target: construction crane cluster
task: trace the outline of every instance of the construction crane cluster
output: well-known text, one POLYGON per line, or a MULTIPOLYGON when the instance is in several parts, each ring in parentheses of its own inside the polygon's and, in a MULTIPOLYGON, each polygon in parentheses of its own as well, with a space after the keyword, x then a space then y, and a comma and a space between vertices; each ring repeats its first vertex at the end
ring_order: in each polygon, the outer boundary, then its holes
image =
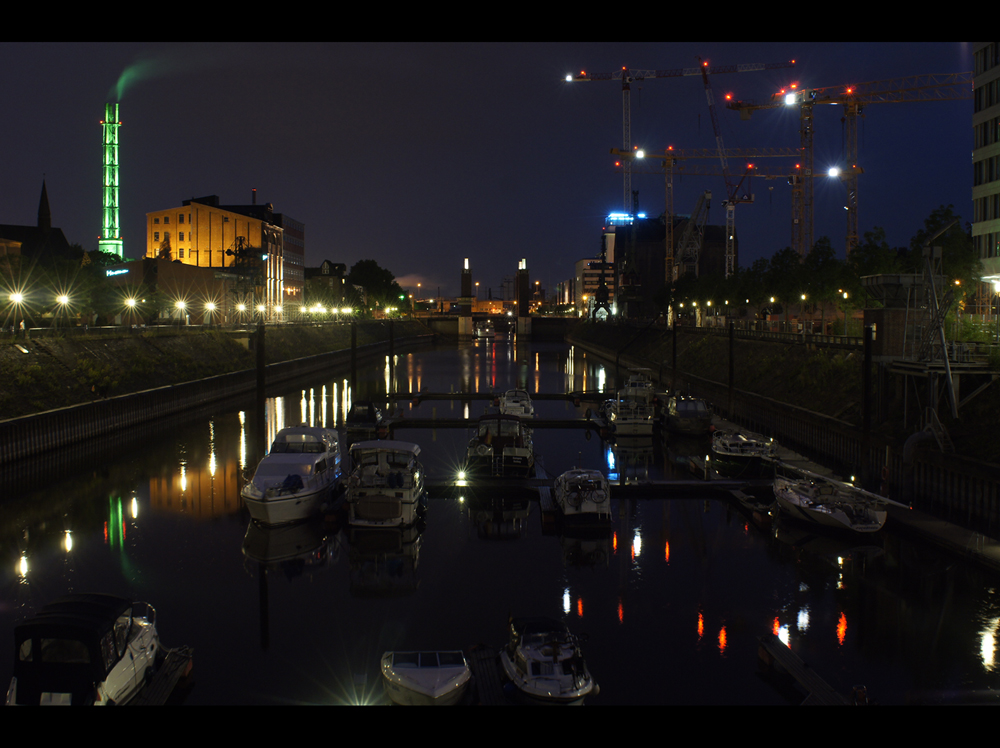
MULTIPOLYGON (((623 146, 610 151, 619 158, 624 184, 624 210, 628 212, 632 203, 631 175, 644 154, 631 146, 630 84, 648 79, 698 75, 702 77, 716 141, 716 149, 669 150, 664 153, 645 157, 646 164, 658 159, 666 176, 667 282, 671 282, 674 264, 672 226, 673 209, 672 180, 674 174, 722 175, 726 185, 726 278, 735 271, 735 205, 753 201, 752 194, 738 194, 742 184, 753 175, 787 179, 792 188, 791 246, 803 258, 813 247, 814 181, 816 177, 838 176, 847 187, 847 216, 846 251, 848 255, 858 242, 858 176, 864 172, 858 160, 857 121, 868 105, 879 103, 972 99, 972 72, 936 75, 921 75, 848 85, 807 88, 791 86, 774 94, 766 101, 727 101, 727 108, 737 111, 745 121, 757 110, 799 107, 799 144, 797 148, 731 150, 724 146, 718 122, 709 76, 720 73, 761 71, 794 67, 795 61, 711 67, 700 59, 697 67, 668 70, 632 70, 628 68, 606 75, 581 74, 565 76, 567 81, 621 80, 623 93, 623 146), (816 174, 813 161, 814 107, 823 104, 844 106, 846 166, 836 174, 816 174), (728 158, 759 158, 773 156, 796 157, 795 167, 765 169, 749 163, 739 178, 729 169, 728 158), (720 166, 715 168, 685 164, 686 159, 719 158, 720 166)), ((694 238, 686 237, 685 254, 689 260, 696 244, 694 238)), ((699 213, 706 199, 704 195, 699 198, 699 213)))

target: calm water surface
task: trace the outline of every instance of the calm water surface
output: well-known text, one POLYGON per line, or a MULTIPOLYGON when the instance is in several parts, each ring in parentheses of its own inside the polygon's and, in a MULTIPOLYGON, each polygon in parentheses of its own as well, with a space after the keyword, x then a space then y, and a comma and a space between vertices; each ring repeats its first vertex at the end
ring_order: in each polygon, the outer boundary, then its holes
MULTIPOLYGON (((601 689, 587 704, 788 704, 786 696, 757 674, 757 637, 774 630, 841 693, 861 683, 880 704, 994 702, 1000 681, 995 641, 1000 621, 996 577, 914 540, 897 536, 890 522, 879 538, 854 542, 789 524, 758 525, 728 501, 678 498, 619 500, 614 530, 596 538, 567 538, 544 522, 537 501, 482 493, 431 495, 424 527, 401 532, 354 533, 345 525, 313 523, 265 533, 252 525, 239 497, 243 470, 256 464, 252 413, 233 409, 106 451, 86 471, 40 474, 31 490, 6 490, 1 502, 0 672, 6 684, 12 669, 12 627, 50 600, 67 592, 102 591, 148 600, 157 608, 159 633, 165 646, 187 644, 195 649, 195 682, 183 698, 186 704, 383 703, 378 665, 383 650, 503 644, 508 615, 549 615, 590 636, 583 649, 601 689)), ((613 368, 557 342, 521 346, 499 339, 399 355, 395 373, 399 391, 490 393, 521 384, 534 393, 614 387, 613 368)), ((674 466, 687 450, 703 450, 705 445, 652 440, 614 447, 582 429, 536 429, 535 450, 550 476, 575 466, 599 467, 623 478, 686 476, 674 466)), ((265 439, 287 424, 339 425, 348 399, 384 399, 389 370, 381 365, 359 369, 357 391, 349 391, 349 372, 341 370, 267 400, 265 439)), ((467 429, 400 429, 395 437, 418 442, 429 477, 447 479, 463 461, 467 429)), ((449 418, 482 413, 485 401, 401 403, 405 416, 449 418)), ((539 417, 580 418, 587 404, 536 401, 539 417)))

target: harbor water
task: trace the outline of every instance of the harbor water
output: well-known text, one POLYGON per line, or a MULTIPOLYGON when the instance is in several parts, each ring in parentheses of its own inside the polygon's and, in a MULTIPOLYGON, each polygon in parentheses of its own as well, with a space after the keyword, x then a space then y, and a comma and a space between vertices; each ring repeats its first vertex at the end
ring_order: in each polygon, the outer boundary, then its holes
MULTIPOLYGON (((536 494, 471 487, 431 490, 423 522, 407 530, 352 531, 342 515, 270 530, 252 524, 239 491, 273 433, 287 425, 339 426, 351 401, 374 400, 403 418, 393 437, 419 444, 427 478, 437 486, 454 478, 464 461, 470 428, 407 428, 406 419, 476 418, 490 401, 486 396, 520 385, 533 394, 604 390, 610 396, 626 372, 561 342, 519 342, 501 338, 441 344, 397 356, 391 375, 387 362, 360 368, 353 389, 350 370, 340 369, 267 398, 261 435, 252 401, 169 426, 126 445, 110 447, 82 466, 43 470, 4 486, 0 506, 0 673, 8 683, 13 669, 13 628, 49 601, 70 592, 109 592, 152 603, 164 646, 190 645, 194 651, 193 681, 176 699, 182 704, 385 704, 378 661, 385 650, 452 649, 504 645, 509 615, 558 617, 575 633, 588 635, 581 647, 600 689, 587 705, 784 705, 802 698, 758 670, 758 637, 773 632, 845 697, 859 684, 880 704, 998 703, 1000 598, 996 574, 886 525, 877 535, 851 537, 747 512, 731 500, 676 494, 615 500, 615 522, 609 531, 574 535, 544 517, 536 494), (386 402, 388 392, 473 393, 483 398, 386 402)), ((609 442, 586 428, 536 428, 533 441, 539 466, 550 478, 574 467, 600 468, 619 481, 690 479, 685 456, 705 452, 708 442, 656 436, 609 442)), ((598 403, 535 399, 539 419, 579 419, 598 403)))

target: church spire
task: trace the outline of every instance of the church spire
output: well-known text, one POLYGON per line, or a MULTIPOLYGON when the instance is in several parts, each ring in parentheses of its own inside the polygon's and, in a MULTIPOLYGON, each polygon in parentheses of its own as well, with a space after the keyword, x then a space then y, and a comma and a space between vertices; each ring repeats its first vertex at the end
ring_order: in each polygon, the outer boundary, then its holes
POLYGON ((51 228, 51 215, 47 193, 46 184, 43 177, 43 183, 38 211, 38 228, 43 231, 48 232, 51 228))

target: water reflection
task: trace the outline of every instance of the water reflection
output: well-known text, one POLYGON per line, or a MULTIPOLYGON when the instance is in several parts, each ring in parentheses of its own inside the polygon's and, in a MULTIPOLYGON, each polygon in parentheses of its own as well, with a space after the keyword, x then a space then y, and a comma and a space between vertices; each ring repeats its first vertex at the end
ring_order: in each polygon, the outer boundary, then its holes
MULTIPOLYGON (((993 576, 888 529, 860 543, 783 521, 757 523, 752 509, 731 502, 682 498, 617 500, 616 522, 608 532, 582 535, 546 522, 534 499, 471 491, 461 500, 435 498, 424 528, 348 531, 320 523, 268 534, 251 525, 238 497, 245 468, 252 471, 273 434, 294 422, 339 426, 351 400, 388 401, 384 358, 358 374, 356 391, 342 370, 272 395, 266 400, 262 427, 246 403, 185 426, 171 426, 127 451, 111 451, 65 478, 40 472, 29 488, 7 493, 0 505, 3 603, 0 607, 0 642, 9 641, 16 621, 65 591, 96 590, 148 596, 169 623, 169 645, 189 644, 206 653, 191 703, 269 703, 317 699, 303 684, 324 683, 333 692, 369 693, 378 676, 357 680, 386 649, 467 646, 476 642, 501 643, 508 612, 576 619, 590 634, 586 655, 603 686, 593 703, 781 703, 782 697, 761 685, 755 675, 756 637, 770 629, 843 692, 862 682, 882 704, 986 699, 1000 683, 996 655, 1000 613, 993 576), (204 609, 254 611, 259 605, 262 652, 252 641, 219 650, 228 621, 204 615, 204 609), (676 686, 655 674, 675 673, 676 686)), ((563 345, 514 347, 501 340, 399 356, 394 368, 401 389, 488 394, 526 380, 534 392, 592 389, 608 379, 599 361, 563 345)), ((536 446, 552 475, 578 464, 620 472, 626 480, 692 476, 683 461, 704 446, 672 437, 641 444, 589 442, 582 430, 535 429, 536 446)), ((468 435, 461 429, 414 429, 405 436, 421 445, 435 479, 460 462, 468 435)), ((587 405, 538 400, 541 417, 580 417, 587 405)), ((12 671, 11 648, 0 646, 0 673, 12 671)), ((406 407, 424 413, 449 406, 429 401, 406 407)))

